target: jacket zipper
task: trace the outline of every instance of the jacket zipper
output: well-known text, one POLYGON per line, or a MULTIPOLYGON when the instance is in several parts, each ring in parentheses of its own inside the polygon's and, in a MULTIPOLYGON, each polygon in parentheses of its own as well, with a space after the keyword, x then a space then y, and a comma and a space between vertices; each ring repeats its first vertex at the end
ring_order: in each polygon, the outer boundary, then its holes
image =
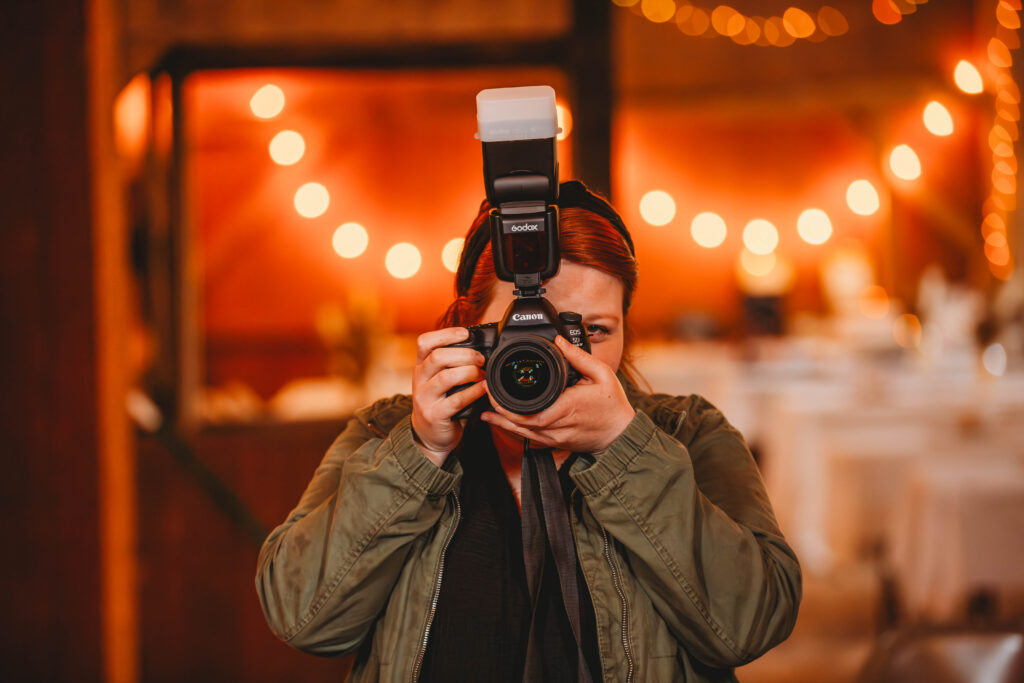
POLYGON ((634 666, 629 639, 629 632, 628 611, 626 598, 622 588, 618 571, 613 559, 608 531, 602 529, 604 540, 604 554, 611 571, 614 586, 619 597, 621 606, 622 636, 622 641, 628 665, 626 683, 630 682, 633 676, 634 666))
POLYGON ((456 494, 450 493, 455 505, 455 520, 449 529, 442 547, 431 604, 428 614, 427 623, 422 638, 420 649, 415 661, 412 678, 413 683, 417 682, 425 655, 433 619, 436 613, 441 585, 445 564, 446 553, 461 518, 461 505, 456 494))

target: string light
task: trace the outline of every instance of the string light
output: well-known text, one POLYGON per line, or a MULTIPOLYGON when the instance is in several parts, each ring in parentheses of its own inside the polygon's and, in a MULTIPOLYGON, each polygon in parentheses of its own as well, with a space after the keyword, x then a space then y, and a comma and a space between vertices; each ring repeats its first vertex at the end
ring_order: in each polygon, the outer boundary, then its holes
POLYGON ((725 221, 717 214, 710 212, 703 212, 694 217, 691 223, 691 236, 698 245, 705 248, 713 248, 721 245, 726 236, 727 230, 725 221))
POLYGON ((343 224, 336 229, 332 238, 332 247, 341 258, 351 259, 360 256, 367 249, 369 238, 366 229, 358 223, 350 222, 343 224))
POLYGON ((913 180, 920 177, 922 170, 920 160, 912 148, 904 144, 895 147, 891 152, 889 158, 890 167, 894 175, 899 178, 905 180, 913 180))
POLYGON ((984 88, 983 80, 979 71, 973 64, 966 60, 960 60, 956 66, 954 72, 954 82, 962 91, 968 94, 978 94, 982 92, 984 88))
POLYGON ((445 268, 451 272, 455 273, 458 269, 458 264, 464 244, 464 238, 453 238, 446 243, 442 250, 442 262, 445 268))
POLYGON ((250 108, 253 114, 259 118, 264 119, 270 119, 276 117, 283 109, 285 105, 285 97, 283 92, 278 86, 271 84, 267 84, 257 90, 250 100, 250 108))
POLYGON ((954 129, 954 125, 952 117, 947 108, 939 102, 933 100, 928 103, 925 108, 923 114, 923 118, 924 124, 928 131, 937 136, 947 136, 953 133, 954 129))
POLYGON ((421 265, 422 261, 419 249, 410 243, 403 242, 393 245, 387 252, 385 258, 385 266, 388 272, 397 279, 408 279, 417 273, 421 265))
POLYGON ((306 218, 315 218, 323 214, 329 206, 330 198, 328 191, 322 184, 311 182, 303 185, 297 190, 294 196, 294 207, 299 214, 306 218))
POLYGON ((814 208, 810 208, 801 213, 797 221, 798 233, 803 240, 809 244, 818 245, 825 243, 831 237, 832 231, 832 227, 831 222, 828 216, 824 211, 814 208))
POLYGON ((659 190, 651 190, 644 195, 640 202, 640 212, 643 219, 650 224, 656 226, 662 226, 668 224, 675 217, 676 207, 673 198, 666 192, 659 190))
POLYGON ((774 251, 778 244, 779 238, 778 231, 772 223, 764 219, 754 219, 747 224, 743 232, 743 241, 748 251, 758 255, 765 255, 774 251))
POLYGON ((305 143, 303 138, 298 132, 290 130, 284 130, 275 135, 269 145, 269 154, 275 163, 286 166, 295 164, 301 159, 305 151, 305 143))
POLYGON ((858 215, 867 216, 874 214, 880 207, 880 201, 878 193, 872 184, 867 179, 862 179, 851 182, 847 190, 846 197, 849 208, 858 215))

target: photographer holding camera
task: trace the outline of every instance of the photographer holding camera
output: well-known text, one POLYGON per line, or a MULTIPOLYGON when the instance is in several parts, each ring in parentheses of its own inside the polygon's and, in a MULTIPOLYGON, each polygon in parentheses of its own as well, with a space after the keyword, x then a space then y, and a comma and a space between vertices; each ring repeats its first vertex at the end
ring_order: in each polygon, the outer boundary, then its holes
POLYGON ((615 209, 576 180, 558 185, 553 130, 489 140, 480 97, 492 92, 507 110, 509 96, 555 101, 549 88, 484 91, 478 99, 488 196, 467 236, 456 279, 457 297, 441 321, 442 329, 420 335, 411 396, 386 398, 360 411, 332 445, 295 510, 269 537, 261 550, 256 585, 271 630, 296 648, 324 656, 356 652, 351 681, 735 681, 732 669, 757 657, 789 636, 802 592, 799 564, 778 528, 759 473, 742 436, 704 398, 645 394, 637 388, 628 361, 627 315, 638 278, 631 237, 615 209))

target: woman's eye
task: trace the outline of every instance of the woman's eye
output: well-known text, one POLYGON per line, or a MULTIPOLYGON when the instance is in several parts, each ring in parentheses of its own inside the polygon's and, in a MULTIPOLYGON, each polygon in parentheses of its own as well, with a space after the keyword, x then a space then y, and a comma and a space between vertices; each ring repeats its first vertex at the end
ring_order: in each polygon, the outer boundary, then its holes
POLYGON ((591 341, 600 340, 607 336, 609 334, 609 330, 605 327, 600 325, 588 325, 587 328, 589 337, 591 341))

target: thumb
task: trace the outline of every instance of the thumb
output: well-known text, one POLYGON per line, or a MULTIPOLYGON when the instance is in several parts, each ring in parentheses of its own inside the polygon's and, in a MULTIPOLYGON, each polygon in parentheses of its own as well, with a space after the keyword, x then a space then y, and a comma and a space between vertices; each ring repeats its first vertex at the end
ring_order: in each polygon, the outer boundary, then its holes
POLYGON ((603 371, 607 369, 605 365, 599 360, 580 348, 574 345, 562 336, 556 337, 556 345, 566 358, 569 363, 578 371, 588 378, 597 379, 603 371))

